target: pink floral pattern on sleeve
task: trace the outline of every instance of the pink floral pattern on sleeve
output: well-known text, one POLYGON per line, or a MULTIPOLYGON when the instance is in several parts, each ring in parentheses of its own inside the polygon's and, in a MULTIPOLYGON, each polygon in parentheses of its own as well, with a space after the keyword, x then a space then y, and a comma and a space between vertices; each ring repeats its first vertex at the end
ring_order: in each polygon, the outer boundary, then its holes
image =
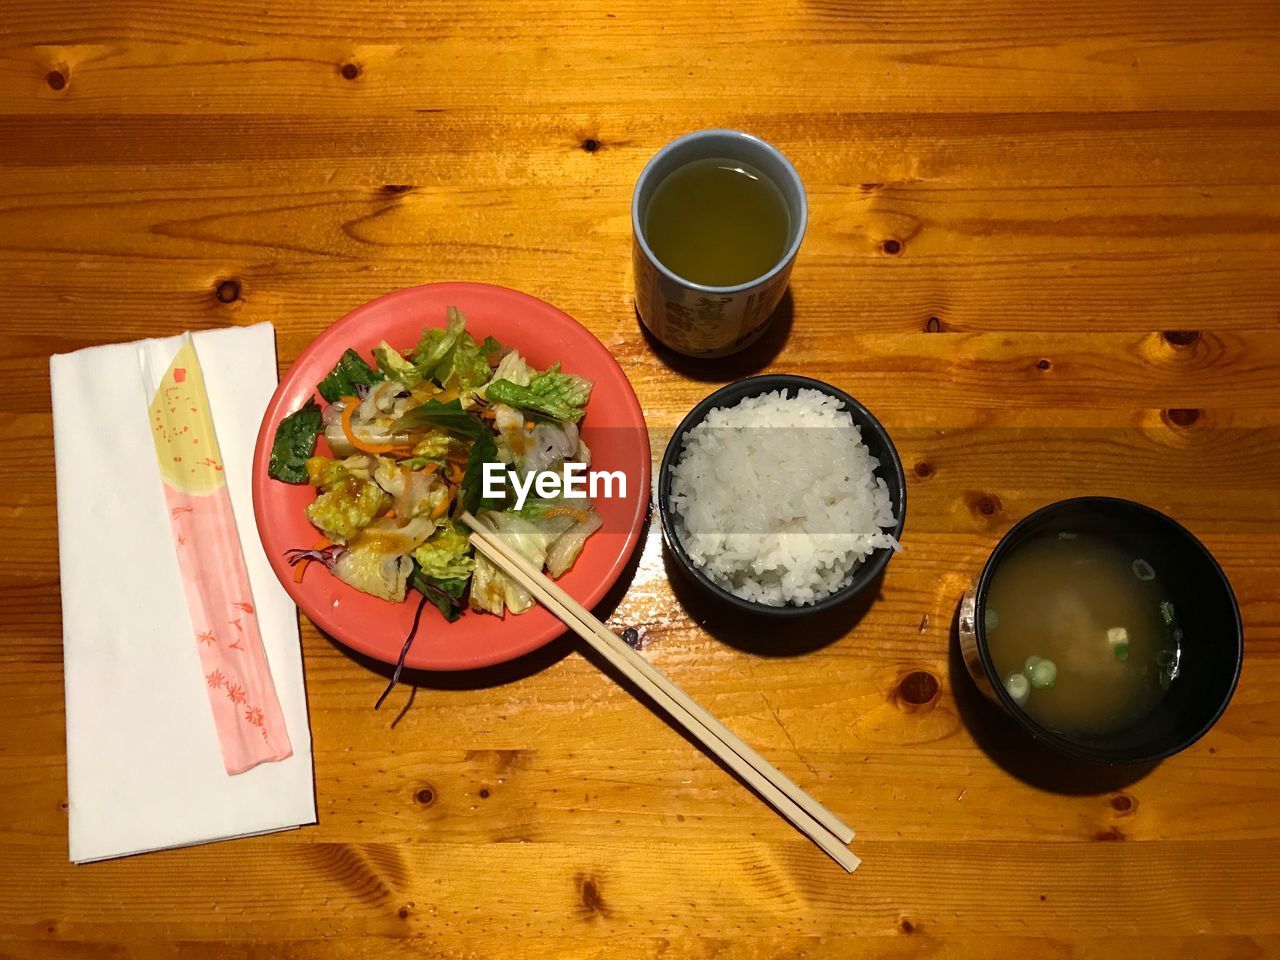
POLYGON ((195 640, 221 746, 224 764, 229 774, 244 772, 260 763, 287 758, 292 750, 269 670, 253 605, 243 598, 248 595, 248 580, 226 488, 199 497, 165 488, 170 505, 176 546, 181 536, 187 543, 177 547, 179 565, 195 632, 195 640), (210 544, 237 547, 234 551, 219 549, 206 552, 210 544))
POLYGON ((261 763, 282 760, 293 754, 269 667, 251 595, 250 585, 199 362, 189 340, 179 351, 156 387, 149 414, 178 563, 202 673, 227 774, 239 774, 261 763))

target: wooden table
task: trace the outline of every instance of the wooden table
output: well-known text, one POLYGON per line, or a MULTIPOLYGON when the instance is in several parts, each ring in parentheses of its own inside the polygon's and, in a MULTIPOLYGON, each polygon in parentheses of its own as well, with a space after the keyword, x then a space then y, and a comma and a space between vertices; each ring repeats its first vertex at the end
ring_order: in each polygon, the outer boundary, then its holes
POLYGON ((1251 957, 1280 952, 1280 14, 1276 1, 751 0, 654 5, 628 0, 434 2, 7 0, 0 21, 0 355, 5 423, 0 481, 0 956, 587 958, 1127 957, 1251 957), (405 284, 462 278, 512 285, 555 303, 588 325, 627 369, 648 414, 656 453, 681 414, 719 383, 762 369, 823 377, 867 402, 893 433, 909 473, 909 532, 874 605, 816 630, 766 636, 697 623, 669 587, 655 530, 612 621, 636 626, 651 660, 857 828, 862 868, 849 877, 566 641, 508 669, 429 678, 402 712, 370 709, 384 681, 307 626, 304 632, 320 824, 291 833, 76 868, 67 863, 60 620, 47 355, 92 344, 260 320, 276 324, 282 369, 327 324, 367 299, 405 284), (1247 626, 1247 664, 1231 709, 1201 743, 1152 769, 1117 774, 1058 767, 987 714, 949 652, 957 599, 1001 533, 1035 506, 1079 492, 1135 497, 1175 515, 1214 549, 1236 587, 1247 626), (671 137, 703 125, 750 129, 782 147, 808 183, 812 223, 794 275, 791 316, 759 350, 719 365, 678 364, 655 354, 637 328, 630 300, 629 191, 646 158, 671 137))

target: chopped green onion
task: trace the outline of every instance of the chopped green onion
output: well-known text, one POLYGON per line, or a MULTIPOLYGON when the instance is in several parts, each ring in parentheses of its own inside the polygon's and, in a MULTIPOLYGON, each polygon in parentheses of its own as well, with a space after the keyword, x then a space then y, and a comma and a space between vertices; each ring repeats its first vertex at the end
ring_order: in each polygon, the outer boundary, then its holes
POLYGON ((992 631, 998 628, 1000 619, 997 611, 988 607, 984 612, 984 626, 987 631, 992 631))
POLYGON ((1058 532, 1058 539, 1061 541, 1068 541, 1077 539, 1078 535, 1076 533, 1068 532, 1058 532))
POLYGON ((1140 581, 1150 581, 1155 579, 1155 570, 1148 562, 1142 559, 1137 559, 1133 561, 1132 568, 1134 574, 1140 581))
POLYGON ((1163 600, 1160 604, 1160 611, 1165 624, 1172 625, 1174 621, 1174 609, 1172 603, 1163 600))
POLYGON ((1036 665, 1041 662, 1042 658, 1032 655, 1027 658, 1024 664, 1024 672, 1029 675, 1036 665))
POLYGON ((1033 687, 1042 689, 1054 687, 1056 680, 1056 665, 1052 660, 1041 659, 1030 668, 1030 682, 1033 687))
POLYGON ((1005 679, 1005 689, 1018 705, 1025 703, 1030 691, 1030 683, 1022 673, 1012 673, 1005 679))
POLYGON ((1107 630, 1107 640, 1116 659, 1123 662, 1127 660, 1129 649, 1127 629, 1123 627, 1114 627, 1107 630))

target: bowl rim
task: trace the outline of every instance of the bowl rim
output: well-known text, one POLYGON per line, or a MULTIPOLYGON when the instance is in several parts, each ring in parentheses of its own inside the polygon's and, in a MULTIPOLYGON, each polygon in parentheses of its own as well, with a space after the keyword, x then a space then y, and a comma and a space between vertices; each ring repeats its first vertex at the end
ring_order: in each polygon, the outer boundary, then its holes
POLYGON ((1224 570, 1211 552, 1191 531, 1168 515, 1143 503, 1118 497, 1085 495, 1052 502, 1036 509, 1013 525, 1001 538, 987 558, 974 588, 974 641, 984 673, 1001 707, 1032 737, 1069 756, 1106 765, 1121 765, 1157 762, 1182 751, 1202 738, 1220 719, 1234 695, 1243 666, 1243 623, 1237 599, 1224 570), (1120 753, 1090 746, 1040 724, 1018 707, 1006 690, 989 654, 984 618, 987 593, 999 561, 1015 547, 1028 528, 1066 507, 1105 506, 1139 513, 1169 528, 1206 559, 1221 583, 1230 602, 1234 643, 1234 667, 1230 681, 1213 713, 1195 733, 1159 750, 1120 753))
POLYGON ((632 190, 631 217, 633 236, 647 258, 667 280, 697 292, 724 295, 741 293, 766 284, 783 271, 797 256, 808 225, 808 203, 806 190, 797 170, 787 156, 777 147, 757 135, 740 130, 725 128, 706 128, 685 133, 664 145, 647 161, 632 190), (799 199, 796 232, 780 259, 766 272, 756 277, 736 284, 720 286, 699 283, 680 276, 665 265, 651 249, 644 228, 640 199, 642 187, 654 176, 657 169, 666 157, 691 143, 715 139, 736 140, 773 155, 780 163, 788 178, 797 189, 799 199))
POLYGON ((896 551, 888 547, 877 548, 855 571, 851 580, 832 594, 808 605, 771 606, 737 596, 713 580, 696 565, 683 546, 675 529, 675 512, 669 505, 671 471, 683 453, 683 437, 715 407, 731 404, 777 389, 815 389, 838 400, 862 431, 869 429, 882 438, 890 454, 889 463, 878 463, 877 475, 887 467, 891 475, 882 477, 893 492, 896 487, 899 505, 896 526, 889 531, 900 542, 904 530, 907 507, 906 477, 899 454, 888 431, 864 404, 844 391, 826 382, 798 374, 760 374, 734 381, 719 387, 694 406, 680 422, 669 439, 654 479, 654 497, 664 540, 684 573, 719 600, 740 611, 777 618, 808 616, 838 607, 861 591, 883 571, 896 551), (730 391, 737 394, 731 402, 724 399, 730 391))

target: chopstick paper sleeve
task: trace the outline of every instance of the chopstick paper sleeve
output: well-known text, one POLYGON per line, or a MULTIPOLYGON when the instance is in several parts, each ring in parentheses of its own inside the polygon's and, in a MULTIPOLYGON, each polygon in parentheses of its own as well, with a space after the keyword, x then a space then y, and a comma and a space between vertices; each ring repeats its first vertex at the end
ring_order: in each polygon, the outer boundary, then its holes
POLYGON ((207 693, 227 774, 235 775, 262 763, 285 759, 293 753, 264 649, 202 373, 194 346, 189 335, 162 377, 156 379, 146 350, 139 351, 143 380, 151 400, 148 413, 186 601, 194 633, 187 641, 197 645, 203 677, 175 678, 175 682, 203 686, 207 693))

